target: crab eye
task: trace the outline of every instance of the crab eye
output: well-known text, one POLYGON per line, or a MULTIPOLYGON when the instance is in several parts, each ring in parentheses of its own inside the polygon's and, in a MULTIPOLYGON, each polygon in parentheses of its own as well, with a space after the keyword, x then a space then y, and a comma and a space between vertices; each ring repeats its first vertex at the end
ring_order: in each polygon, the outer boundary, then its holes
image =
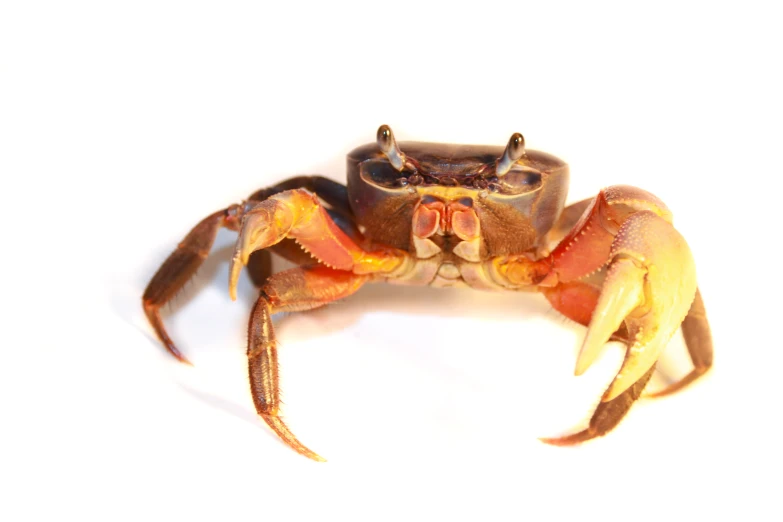
POLYGON ((499 183, 501 188, 501 192, 508 194, 519 194, 535 190, 541 186, 541 174, 535 170, 529 169, 514 168, 503 176, 499 178, 499 183))
POLYGON ((506 147, 502 156, 498 161, 496 167, 496 175, 500 177, 505 176, 517 161, 525 155, 525 144, 524 137, 519 133, 514 133, 511 137, 506 147))
POLYGON ((390 127, 387 125, 381 125, 378 130, 376 138, 379 148, 396 170, 401 171, 403 170, 405 163, 405 155, 400 151, 390 127))
POLYGON ((514 133, 511 137, 507 146, 508 155, 511 160, 515 161, 521 158, 525 153, 525 144, 524 137, 519 133, 514 133))
POLYGON ((391 130, 388 125, 381 125, 377 132, 377 142, 380 149, 384 152, 389 151, 392 147, 394 142, 394 138, 391 130))

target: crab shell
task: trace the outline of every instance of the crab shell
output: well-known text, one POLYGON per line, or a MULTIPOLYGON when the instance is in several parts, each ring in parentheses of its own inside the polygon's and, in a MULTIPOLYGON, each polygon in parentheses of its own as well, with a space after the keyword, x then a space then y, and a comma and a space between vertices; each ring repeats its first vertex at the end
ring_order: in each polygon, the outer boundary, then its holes
POLYGON ((412 142, 401 142, 400 147, 413 167, 398 172, 375 143, 360 146, 347 155, 347 185, 350 203, 358 226, 372 241, 410 252, 416 251, 412 242, 414 227, 426 228, 426 224, 414 221, 415 211, 422 202, 442 201, 447 205, 455 203, 474 210, 480 224, 481 246, 480 257, 514 254, 536 247, 560 216, 565 204, 569 182, 568 164, 556 157, 544 152, 528 150, 503 177, 498 178, 495 174, 497 164, 504 153, 504 147, 412 142), (415 185, 417 174, 422 180, 415 185))

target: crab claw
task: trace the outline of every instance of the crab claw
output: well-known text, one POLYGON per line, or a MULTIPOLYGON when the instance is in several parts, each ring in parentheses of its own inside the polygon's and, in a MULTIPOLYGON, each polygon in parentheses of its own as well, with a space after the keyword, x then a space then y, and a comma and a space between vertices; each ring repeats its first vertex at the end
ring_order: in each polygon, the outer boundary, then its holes
POLYGON ((628 348, 622 367, 602 398, 603 402, 611 401, 640 380, 654 365, 671 338, 685 318, 696 294, 695 264, 686 241, 667 220, 650 211, 643 211, 632 214, 625 220, 612 244, 609 269, 576 364, 575 375, 582 375, 596 358, 605 344, 624 322, 628 332, 628 348))
POLYGON ((253 252, 273 245, 281 241, 292 228, 295 217, 288 206, 275 199, 270 198, 253 207, 244 217, 229 268, 229 293, 232 300, 236 300, 237 296, 236 291, 239 276, 242 269, 248 263, 250 256, 253 252))

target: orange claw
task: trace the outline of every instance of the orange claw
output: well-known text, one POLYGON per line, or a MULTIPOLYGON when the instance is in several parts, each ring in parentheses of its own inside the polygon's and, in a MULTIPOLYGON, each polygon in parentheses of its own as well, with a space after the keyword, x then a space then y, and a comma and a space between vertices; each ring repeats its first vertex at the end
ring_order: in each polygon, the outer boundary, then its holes
POLYGON ((229 268, 229 293, 232 300, 237 300, 236 287, 242 267, 248 264, 250 256, 254 251, 269 247, 278 243, 287 236, 297 219, 301 219, 301 216, 295 216, 294 209, 274 198, 270 198, 258 204, 248 211, 243 220, 229 268))
POLYGON ((624 320, 628 330, 630 343, 622 367, 604 395, 603 402, 611 401, 637 382, 652 368, 670 339, 685 318, 696 294, 695 264, 688 246, 684 239, 669 222, 652 211, 645 210, 631 215, 623 223, 612 245, 608 272, 584 342, 576 364, 576 375, 583 373, 596 358, 605 344, 624 320))
POLYGON ((357 274, 388 273, 399 267, 405 259, 404 253, 387 249, 368 253, 360 247, 334 223, 315 195, 304 189, 295 189, 276 194, 251 208, 244 217, 229 269, 229 292, 232 300, 236 300, 236 287, 242 267, 246 265, 252 253, 276 244, 287 237, 295 239, 300 246, 322 264, 339 270, 352 271, 357 274))

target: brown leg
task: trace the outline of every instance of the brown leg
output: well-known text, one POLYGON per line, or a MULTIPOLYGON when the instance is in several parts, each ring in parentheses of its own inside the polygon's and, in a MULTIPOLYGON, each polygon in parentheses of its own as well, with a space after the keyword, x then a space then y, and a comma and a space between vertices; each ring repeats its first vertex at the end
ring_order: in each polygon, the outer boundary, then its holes
POLYGON ((559 438, 541 438, 542 442, 558 446, 567 446, 581 443, 594 438, 602 436, 614 429, 628 412, 633 404, 641 395, 654 370, 654 365, 637 382, 613 399, 599 404, 590 421, 588 428, 579 432, 559 438))
POLYGON ((216 212, 205 218, 194 227, 156 272, 143 294, 143 307, 146 315, 157 335, 169 352, 181 361, 190 364, 176 347, 166 331, 160 316, 160 308, 172 299, 195 273, 208 255, 213 244, 218 230, 222 226, 236 228, 236 213, 239 208, 237 204, 216 212))
POLYGON ((272 273, 272 258, 269 250, 260 250, 253 253, 249 258, 247 268, 248 275, 251 281, 256 288, 262 288, 272 273))
MULTIPOLYGON (((238 231, 245 209, 245 205, 233 205, 225 209, 214 213, 204 219, 194 227, 157 271, 148 285, 143 296, 143 309, 156 334, 171 354, 181 361, 190 364, 177 348, 167 333, 160 315, 160 309, 176 295, 196 272, 210 252, 219 228, 224 227, 238 231)), ((259 190, 250 197, 250 201, 258 201, 291 188, 305 187, 323 199, 330 207, 327 211, 341 228, 357 242, 360 236, 353 223, 346 188, 338 183, 319 176, 299 176, 282 182, 272 187, 259 190)), ((268 251, 256 251, 248 258, 248 271, 251 280, 256 287, 262 287, 271 272, 271 257, 268 251)), ((312 264, 316 262, 292 240, 284 240, 279 244, 269 247, 273 252, 297 264, 312 264)))
POLYGON ((259 414, 276 434, 290 447, 302 455, 317 461, 325 460, 306 447, 297 439, 279 416, 280 399, 277 346, 271 316, 276 312, 299 311, 313 309, 353 294, 371 277, 321 266, 311 268, 295 268, 271 276, 263 288, 251 314, 248 330, 248 359, 251 390, 255 406, 259 414))
MULTIPOLYGON (((143 296, 143 305, 145 313, 157 335, 169 352, 182 362, 191 364, 176 347, 166 331, 159 310, 176 295, 196 272, 208 255, 218 230, 222 225, 234 229, 235 225, 231 222, 226 225, 225 210, 212 214, 197 224, 158 270, 148 285, 143 296)), ((248 261, 248 274, 255 287, 261 288, 271 274, 272 266, 271 255, 268 249, 253 252, 248 261)), ((315 261, 292 240, 275 245, 270 249, 281 256, 294 262, 305 261, 315 261)))
POLYGON ((699 291, 697 290, 695 298, 681 326, 686 346, 694 368, 691 372, 678 381, 659 391, 645 395, 649 397, 662 397, 680 390, 702 376, 711 368, 713 361, 713 346, 711 333, 703 301, 699 291))

